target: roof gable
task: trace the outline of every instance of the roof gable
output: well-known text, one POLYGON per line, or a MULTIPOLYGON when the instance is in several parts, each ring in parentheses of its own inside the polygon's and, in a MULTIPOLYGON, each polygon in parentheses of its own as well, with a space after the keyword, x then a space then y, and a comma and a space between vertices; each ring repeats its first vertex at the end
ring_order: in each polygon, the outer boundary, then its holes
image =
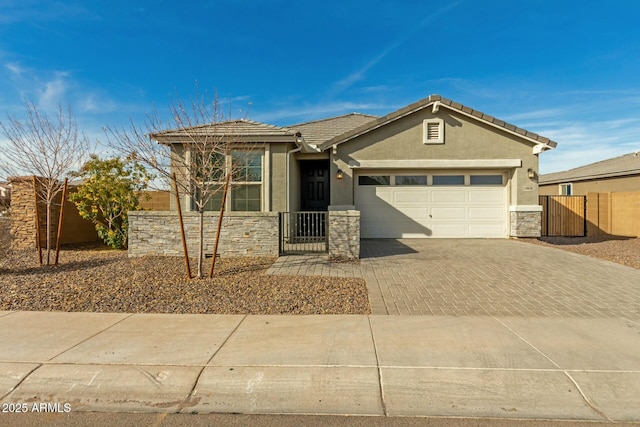
POLYGON ((436 112, 441 106, 458 112, 479 121, 520 137, 541 146, 540 151, 553 148, 557 146, 557 142, 550 140, 550 139, 498 119, 471 108, 442 97, 439 95, 430 95, 430 96, 379 118, 375 119, 360 126, 323 142, 319 147, 324 150, 332 146, 340 144, 367 133, 423 109, 431 107, 436 112))
POLYGON ((550 184, 566 182, 589 180, 593 179, 631 175, 640 175, 640 152, 635 152, 593 163, 564 171, 541 175, 539 180, 539 184, 550 184))

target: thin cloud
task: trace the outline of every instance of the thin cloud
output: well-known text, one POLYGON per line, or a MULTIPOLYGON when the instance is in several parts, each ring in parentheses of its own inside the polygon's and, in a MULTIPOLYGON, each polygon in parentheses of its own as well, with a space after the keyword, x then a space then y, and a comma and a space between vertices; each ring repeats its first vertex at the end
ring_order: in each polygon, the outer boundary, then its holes
POLYGON ((329 93, 331 97, 344 91, 357 82, 364 79, 367 72, 397 48, 407 42, 412 36, 434 20, 460 4, 463 0, 458 0, 443 7, 424 18, 416 25, 409 30, 398 37, 379 53, 366 63, 364 66, 335 83, 329 93))
POLYGON ((5 66, 5 68, 9 70, 13 77, 20 78, 22 77, 24 73, 24 68, 17 63, 7 63, 3 65, 5 66))
POLYGON ((44 83, 44 88, 39 91, 38 101, 38 105, 45 110, 50 110, 55 109, 57 105, 62 104, 67 95, 67 92, 69 85, 67 81, 68 73, 66 72, 56 72, 54 78, 44 83))
POLYGON ((511 122, 521 122, 527 120, 534 120, 541 119, 556 118, 560 115, 565 113, 567 109, 561 108, 549 108, 545 109, 534 110, 527 112, 512 114, 501 118, 504 120, 511 122))

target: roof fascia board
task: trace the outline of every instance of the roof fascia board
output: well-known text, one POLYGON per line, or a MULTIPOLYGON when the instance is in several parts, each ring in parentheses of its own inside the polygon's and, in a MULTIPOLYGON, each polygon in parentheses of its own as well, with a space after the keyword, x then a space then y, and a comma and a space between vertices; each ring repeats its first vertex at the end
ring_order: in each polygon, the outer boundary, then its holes
POLYGON ((465 111, 443 103, 440 103, 439 107, 443 107, 460 114, 474 119, 481 122, 485 123, 497 129, 513 135, 531 142, 537 145, 548 147, 547 149, 554 149, 558 144, 551 140, 547 143, 544 143, 536 139, 528 137, 526 134, 519 133, 497 124, 484 119, 471 113, 465 112, 465 111))
POLYGON ((241 143, 296 143, 296 136, 243 136, 235 135, 213 136, 204 136, 200 137, 196 136, 151 136, 150 138, 157 141, 158 143, 166 145, 179 144, 187 144, 209 140, 215 142, 241 143))

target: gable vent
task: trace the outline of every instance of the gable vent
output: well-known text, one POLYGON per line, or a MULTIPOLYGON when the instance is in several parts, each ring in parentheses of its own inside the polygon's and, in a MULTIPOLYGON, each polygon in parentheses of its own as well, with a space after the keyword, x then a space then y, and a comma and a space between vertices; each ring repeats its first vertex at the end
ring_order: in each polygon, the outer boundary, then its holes
POLYGON ((423 123, 424 129, 424 133, 423 144, 439 144, 444 143, 444 136, 443 134, 444 128, 442 119, 426 119, 423 123))

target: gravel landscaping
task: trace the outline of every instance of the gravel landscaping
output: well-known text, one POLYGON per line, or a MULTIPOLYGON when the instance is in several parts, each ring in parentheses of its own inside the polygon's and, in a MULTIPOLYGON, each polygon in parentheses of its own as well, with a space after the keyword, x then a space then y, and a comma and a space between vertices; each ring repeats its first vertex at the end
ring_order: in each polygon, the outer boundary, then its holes
POLYGON ((553 247, 610 261, 638 269, 640 269, 640 238, 628 238, 599 236, 597 237, 542 237, 538 239, 520 239, 530 243, 553 247))
MULTIPOLYGON (((367 289, 364 279, 265 275, 266 271, 274 261, 274 257, 224 258, 217 261, 214 279, 190 280, 185 279, 184 259, 179 257, 154 257, 128 258, 126 252, 95 246, 64 248, 61 252, 59 266, 39 267, 36 251, 7 251, 8 239, 4 238, 6 230, 0 230, 3 239, 0 254, 0 310, 39 310, 105 312, 155 313, 268 314, 370 314, 367 289)), ((206 259, 206 269, 208 273, 210 259, 206 259)))

